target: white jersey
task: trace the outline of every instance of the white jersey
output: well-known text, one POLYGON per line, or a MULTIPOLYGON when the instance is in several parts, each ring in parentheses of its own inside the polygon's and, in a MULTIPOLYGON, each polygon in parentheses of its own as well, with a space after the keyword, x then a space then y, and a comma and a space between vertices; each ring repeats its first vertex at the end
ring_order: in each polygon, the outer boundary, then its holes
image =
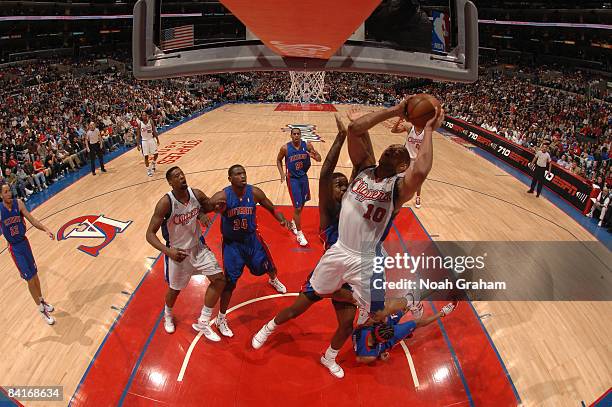
POLYGON ((191 188, 188 188, 189 196, 189 202, 185 205, 177 200, 171 191, 167 193, 171 201, 171 209, 169 217, 162 222, 162 234, 166 241, 167 246, 179 248, 186 250, 198 245, 201 234, 200 226, 197 219, 200 209, 200 205, 191 188))
POLYGON ((413 161, 417 157, 420 146, 423 141, 424 137, 424 128, 418 135, 416 132, 415 126, 412 126, 411 130, 409 131, 406 139, 405 146, 408 151, 410 156, 413 161))
POLYGON ((145 124, 145 123, 139 120, 139 126, 141 134, 141 139, 144 141, 152 140, 154 136, 153 131, 153 123, 151 119, 149 119, 148 123, 145 124))
POLYGON ((375 167, 369 167, 359 173, 349 187, 343 197, 339 221, 339 232, 338 243, 345 248, 355 252, 371 254, 375 253, 379 245, 386 237, 389 230, 395 208, 393 198, 397 175, 377 181, 374 173, 375 167))

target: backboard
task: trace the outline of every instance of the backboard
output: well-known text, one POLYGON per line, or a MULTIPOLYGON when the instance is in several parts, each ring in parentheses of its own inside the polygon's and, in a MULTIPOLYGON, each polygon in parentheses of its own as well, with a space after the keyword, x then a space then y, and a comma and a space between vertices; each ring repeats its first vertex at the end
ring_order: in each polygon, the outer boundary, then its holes
POLYGON ((216 15, 205 10, 187 15, 164 13, 163 0, 138 0, 134 8, 133 43, 133 72, 137 79, 153 79, 223 72, 258 71, 335 71, 385 73, 461 82, 474 82, 478 74, 478 20, 476 7, 470 0, 426 0, 427 6, 420 5, 418 0, 338 0, 331 2, 324 0, 306 0, 299 2, 288 0, 258 0, 254 8, 252 0, 222 0, 218 5, 223 11, 215 14, 233 17, 236 26, 229 38, 222 38, 202 21, 216 15))

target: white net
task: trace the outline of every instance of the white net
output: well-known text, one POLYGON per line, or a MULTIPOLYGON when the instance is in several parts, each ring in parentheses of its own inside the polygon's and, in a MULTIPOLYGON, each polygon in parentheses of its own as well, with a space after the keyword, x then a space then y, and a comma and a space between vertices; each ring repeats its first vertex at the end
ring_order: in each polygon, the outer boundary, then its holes
POLYGON ((291 86, 286 99, 291 103, 320 103, 325 101, 324 92, 323 93, 324 87, 325 71, 310 72, 298 71, 288 71, 291 79, 291 86))

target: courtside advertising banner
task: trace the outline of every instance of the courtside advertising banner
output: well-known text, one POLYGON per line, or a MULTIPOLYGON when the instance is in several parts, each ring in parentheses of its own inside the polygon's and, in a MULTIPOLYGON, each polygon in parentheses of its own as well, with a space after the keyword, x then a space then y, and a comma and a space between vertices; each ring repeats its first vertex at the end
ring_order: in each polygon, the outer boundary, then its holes
MULTIPOLYGON (((492 154, 499 159, 530 176, 533 176, 533 168, 529 165, 534 157, 534 152, 527 149, 501 136, 459 119, 448 117, 443 123, 442 127, 451 133, 464 139, 478 147, 492 154)), ((553 163, 551 172, 546 171, 545 178, 545 186, 560 196, 583 213, 592 190, 592 183, 565 170, 553 163)))

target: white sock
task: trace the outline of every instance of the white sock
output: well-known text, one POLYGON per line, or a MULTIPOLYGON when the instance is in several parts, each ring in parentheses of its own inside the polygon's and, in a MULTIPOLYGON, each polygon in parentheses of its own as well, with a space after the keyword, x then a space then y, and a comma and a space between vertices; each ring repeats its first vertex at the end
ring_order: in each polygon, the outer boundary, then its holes
POLYGON ((208 307, 205 305, 204 305, 201 311, 200 320, 203 322, 209 322, 212 314, 213 309, 208 307))
POLYGON ((338 350, 334 350, 330 345, 327 349, 325 353, 325 358, 329 361, 335 361, 335 359, 339 352, 338 350))
POLYGON ((171 317, 172 315, 172 308, 167 305, 165 305, 164 312, 165 312, 165 316, 167 317, 171 317))
POLYGON ((277 325, 274 320, 275 319, 271 319, 266 325, 268 329, 268 330, 273 331, 277 326, 277 325))
POLYGON ((217 316, 217 319, 220 320, 225 320, 226 316, 226 314, 224 313, 219 312, 217 316))
POLYGON ((39 297, 39 309, 40 311, 44 311, 44 299, 43 297, 39 297))

